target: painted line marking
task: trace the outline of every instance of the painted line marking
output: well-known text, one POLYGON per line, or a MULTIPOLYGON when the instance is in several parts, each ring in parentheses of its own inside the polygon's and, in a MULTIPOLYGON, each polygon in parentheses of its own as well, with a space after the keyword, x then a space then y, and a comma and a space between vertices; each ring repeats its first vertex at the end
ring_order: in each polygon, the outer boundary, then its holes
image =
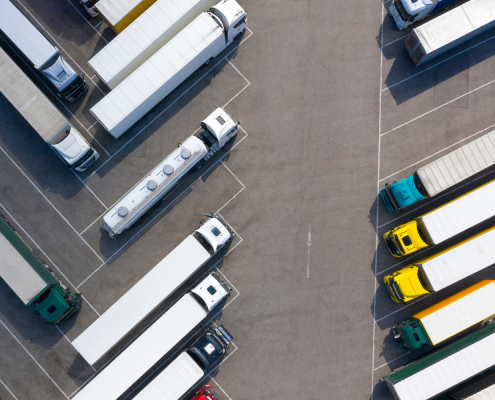
POLYGON ((382 46, 382 50, 385 46, 386 47, 398 41, 403 39, 408 36, 409 36, 409 32, 408 34, 402 36, 382 46))
POLYGON ((410 257, 399 262, 389 267, 388 267, 384 270, 377 273, 376 274, 375 276, 378 276, 383 274, 390 270, 395 268, 399 265, 407 262, 407 263, 411 264, 415 262, 411 260, 416 258, 414 257, 417 256, 425 252, 428 248, 425 248, 415 253, 413 257, 410 257))
POLYGON ((411 119, 411 120, 392 129, 380 135, 382 136, 386 135, 419 119, 452 103, 479 90, 492 84, 495 80, 493 80, 489 82, 482 85, 477 88, 470 91, 462 95, 457 97, 452 100, 441 105, 415 118, 411 119))
POLYGON ((308 237, 307 245, 308 247, 307 266, 307 277, 309 280, 310 274, 310 251, 312 243, 311 234, 311 225, 309 226, 308 237))
MULTIPOLYGON (((97 31, 96 27, 103 22, 103 20, 98 24, 95 26, 92 25, 82 13, 78 10, 74 4, 68 0, 67 1, 79 14, 91 27, 107 44, 109 42, 97 31)), ((93 79, 91 78, 90 78, 91 80, 93 79)))
MULTIPOLYGON (((84 72, 87 77, 88 75, 84 70, 60 44, 57 41, 48 31, 43 24, 41 24, 27 8, 18 0, 17 2, 21 5, 24 9, 38 24, 53 41, 58 47, 59 49, 63 50, 67 57, 71 59, 74 64, 83 72, 84 72)), ((97 86, 95 82, 91 80, 97 89, 104 95, 106 94, 97 86)))
POLYGON ((15 400, 19 400, 18 399, 13 393, 1 379, 0 378, 0 382, 11 395, 15 400))
POLYGON ((232 399, 228 394, 215 380, 216 379, 211 378, 212 381, 215 385, 217 387, 224 393, 229 400, 233 400, 232 399))
POLYGON ((74 174, 79 180, 88 190, 98 201, 104 208, 105 210, 107 207, 105 205, 87 184, 81 178, 75 171, 71 169, 71 170, 74 174))
POLYGON ((70 398, 62 391, 62 390, 54 380, 39 363, 20 341, 12 332, 6 325, 2 320, 0 320, 0 324, 7 330, 14 339, 23 349, 37 365, 52 382, 64 396, 68 399, 70 398))
POLYGON ((99 27, 104 21, 105 20, 101 20, 99 23, 94 26, 95 29, 99 27))
POLYGON ((412 305, 418 304, 421 301, 427 298, 433 294, 434 293, 430 293, 426 295, 425 295, 413 300, 407 304, 408 305, 403 306, 397 310, 390 313, 374 321, 377 323, 411 306, 412 305))
POLYGON ((381 182, 394 176, 395 175, 408 169, 442 152, 457 145, 458 144, 463 142, 487 130, 495 127, 495 123, 486 128, 467 137, 463 139, 432 154, 398 171, 397 171, 390 175, 384 178, 380 179, 380 183, 381 182))
MULTIPOLYGON (((371 393, 370 400, 373 400, 374 390, 375 341, 376 337, 376 321, 375 321, 377 298, 377 282, 376 275, 378 264, 378 245, 379 243, 378 228, 375 228, 375 237, 376 235, 375 244, 375 258, 374 273, 375 277, 374 282, 373 311, 372 348, 371 384, 371 393)), ((381 123, 382 113, 382 93, 383 67, 383 52, 380 50, 380 70, 379 102, 378 125, 378 143, 377 166, 377 197, 380 189, 379 184, 381 150, 381 131, 382 127, 381 123)), ((383 47, 383 32, 384 28, 383 24, 385 7, 382 2, 381 11, 381 18, 382 22, 380 32, 380 49, 384 48, 383 47)), ((379 216, 379 200, 376 201, 376 222, 375 226, 378 226, 379 216)))
POLYGON ((385 88, 381 91, 385 91, 405 82, 406 81, 415 77, 433 68, 454 58, 482 44, 495 38, 495 35, 483 41, 464 50, 448 58, 420 71, 420 72, 414 74, 409 77, 402 80, 385 88))
POLYGON ((411 351, 409 351, 397 357, 375 368, 375 371, 381 368, 390 364, 395 361, 396 361, 401 358, 411 353, 411 351))

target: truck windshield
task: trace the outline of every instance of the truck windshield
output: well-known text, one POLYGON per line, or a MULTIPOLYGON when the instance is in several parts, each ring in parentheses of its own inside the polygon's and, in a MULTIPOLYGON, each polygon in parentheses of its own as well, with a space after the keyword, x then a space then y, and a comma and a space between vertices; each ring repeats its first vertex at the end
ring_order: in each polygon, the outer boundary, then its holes
POLYGON ((94 154, 94 150, 91 148, 90 148, 85 155, 80 158, 77 162, 70 166, 72 168, 76 168, 80 166, 85 162, 94 154))
POLYGON ((400 16, 405 22, 412 18, 414 16, 412 16, 408 13, 403 5, 401 0, 394 0, 394 3, 398 12, 400 16))
POLYGON ((61 95, 66 98, 78 97, 84 93, 85 86, 84 83, 84 79, 80 76, 78 76, 78 77, 74 82, 61 92, 61 95), (81 93, 77 93, 78 96, 73 96, 79 91, 83 92, 81 93))

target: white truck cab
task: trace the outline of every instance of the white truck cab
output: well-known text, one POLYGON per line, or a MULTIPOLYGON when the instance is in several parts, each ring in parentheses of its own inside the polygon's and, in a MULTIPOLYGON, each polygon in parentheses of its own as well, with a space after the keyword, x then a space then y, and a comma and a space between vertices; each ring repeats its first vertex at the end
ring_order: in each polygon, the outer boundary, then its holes
POLYGON ((247 28, 247 15, 245 10, 234 0, 223 0, 211 7, 210 12, 219 18, 225 30, 226 42, 237 39, 247 28))
POLYGON ((50 140, 48 142, 67 165, 79 172, 83 172, 99 158, 99 154, 94 150, 77 129, 68 123, 61 131, 50 140))
POLYGON ((429 15, 433 13, 449 6, 457 0, 394 0, 389 8, 389 12, 393 19, 398 29, 402 30, 415 23, 425 18, 429 15))
POLYGON ((227 229, 227 224, 223 223, 218 219, 210 215, 206 215, 211 218, 206 222, 202 224, 202 226, 195 231, 194 236, 211 254, 215 253, 229 241, 232 240, 233 235, 234 234, 227 229))

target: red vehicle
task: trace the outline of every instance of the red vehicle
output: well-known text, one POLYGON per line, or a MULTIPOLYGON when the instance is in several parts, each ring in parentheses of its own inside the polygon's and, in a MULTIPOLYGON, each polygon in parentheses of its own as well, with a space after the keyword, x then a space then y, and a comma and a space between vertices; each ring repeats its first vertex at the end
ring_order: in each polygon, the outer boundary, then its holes
POLYGON ((219 395, 217 391, 213 389, 210 385, 205 385, 205 386, 201 388, 191 400, 223 400, 223 398, 219 395))

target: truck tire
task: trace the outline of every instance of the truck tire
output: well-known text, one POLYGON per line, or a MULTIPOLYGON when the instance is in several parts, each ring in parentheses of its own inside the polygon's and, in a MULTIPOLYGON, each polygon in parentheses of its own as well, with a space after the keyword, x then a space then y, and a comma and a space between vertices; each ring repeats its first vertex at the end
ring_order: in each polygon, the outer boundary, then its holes
POLYGON ((205 65, 211 64, 210 63, 213 59, 213 57, 209 58, 204 64, 205 65))
POLYGON ((481 325, 482 327, 488 325, 489 325, 495 322, 495 314, 489 317, 484 320, 483 321, 481 325))
POLYGON ((246 30, 238 32, 234 38, 234 40, 236 40, 240 38, 242 34, 243 35, 245 31, 246 30))

